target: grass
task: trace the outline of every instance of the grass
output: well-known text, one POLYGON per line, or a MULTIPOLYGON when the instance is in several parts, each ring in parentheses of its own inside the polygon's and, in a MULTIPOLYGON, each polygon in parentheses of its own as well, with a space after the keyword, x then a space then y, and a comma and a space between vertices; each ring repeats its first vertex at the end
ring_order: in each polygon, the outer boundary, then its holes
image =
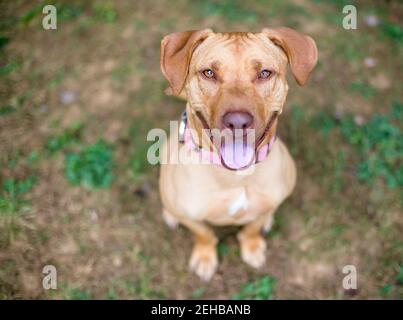
POLYGON ((49 81, 48 85, 52 88, 52 87, 56 87, 62 83, 65 77, 66 73, 66 71, 64 67, 61 67, 54 73, 52 77, 49 81))
POLYGON ((379 289, 379 293, 383 298, 387 297, 391 294, 393 289, 393 285, 389 284, 386 284, 379 289))
MULTIPOLYGON (((403 134, 398 125, 401 115, 402 104, 396 102, 388 115, 375 114, 363 125, 356 124, 352 115, 348 115, 337 121, 329 114, 325 112, 320 112, 311 120, 311 125, 319 130, 324 136, 328 136, 331 132, 333 128, 337 128, 346 141, 353 146, 360 159, 357 168, 356 176, 360 181, 370 183, 378 177, 383 178, 389 188, 395 188, 403 186, 403 169, 399 164, 403 159, 403 134)), ((336 164, 335 172, 342 170, 345 155, 340 152, 336 164)))
POLYGON ((191 297, 194 299, 199 299, 204 295, 206 290, 204 289, 206 288, 200 287, 198 288, 197 288, 192 292, 191 297))
POLYGON ((91 189, 105 188, 109 188, 113 180, 113 169, 114 165, 112 153, 112 148, 102 140, 97 141, 99 142, 82 147, 79 152, 70 152, 65 155, 65 176, 70 183, 75 186, 82 185, 91 189))
POLYGON ((385 36, 389 38, 397 44, 401 46, 403 43, 403 28, 400 24, 390 22, 386 20, 381 23, 381 30, 385 36))
POLYGON ((116 21, 117 17, 117 13, 115 9, 114 8, 113 2, 104 2, 102 3, 96 3, 93 8, 93 12, 95 19, 101 22, 112 23, 116 21))
POLYGON ((393 119, 390 114, 386 115, 375 114, 368 122, 361 126, 357 126, 351 116, 341 121, 340 130, 342 134, 349 143, 355 147, 361 159, 357 169, 357 176, 359 180, 371 183, 376 177, 382 177, 389 188, 394 188, 403 186, 403 169, 399 164, 403 159, 403 135, 399 127, 393 123, 393 119))
POLYGON ((80 289, 80 288, 73 287, 69 287, 61 290, 63 290, 63 293, 64 299, 69 300, 90 300, 92 297, 91 292, 87 290, 80 289))
POLYGON ((132 174, 135 179, 145 174, 151 168, 149 163, 147 159, 147 155, 148 149, 152 142, 146 142, 146 137, 148 129, 148 125, 147 121, 142 123, 133 123, 129 130, 129 138, 131 141, 133 148, 132 147, 131 158, 129 164, 132 174))
POLYGON ((201 1, 199 0, 194 2, 196 7, 204 15, 211 16, 215 16, 222 17, 230 22, 242 20, 246 22, 256 22, 257 16, 255 12, 246 8, 242 2, 238 1, 232 1, 228 0, 220 1, 211 0, 207 1, 201 1))
POLYGON ((41 156, 38 151, 34 150, 29 153, 26 159, 26 161, 27 165, 31 166, 35 164, 40 160, 41 156))
POLYGON ((9 37, 1 36, 0 37, 0 50, 1 50, 6 47, 6 45, 10 42, 10 38, 9 37))
POLYGON ((14 113, 20 110, 21 110, 24 105, 24 104, 28 102, 30 97, 30 92, 28 91, 24 93, 19 95, 15 96, 11 99, 4 105, 0 107, 0 117, 4 117, 14 113))
POLYGON ((368 99, 372 97, 376 94, 376 90, 372 86, 367 83, 360 81, 355 81, 350 84, 349 89, 353 92, 357 92, 361 94, 364 98, 368 99))
POLYGON ((317 129, 318 129, 319 133, 326 137, 330 134, 331 130, 335 127, 336 123, 336 120, 327 112, 322 110, 313 116, 310 122, 311 126, 312 126, 317 129))
POLYGON ((121 83, 127 80, 127 78, 131 75, 133 71, 131 65, 127 64, 124 64, 117 67, 112 71, 111 76, 113 80, 119 83, 121 83))
POLYGON ((81 123, 74 123, 71 127, 67 128, 64 132, 59 135, 52 136, 48 138, 45 145, 45 149, 52 154, 56 152, 64 149, 67 147, 71 146, 80 142, 83 126, 81 123))
POLYGON ((139 274, 133 279, 121 279, 117 281, 116 288, 113 288, 113 291, 122 291, 131 299, 139 299, 143 300, 152 299, 161 299, 165 297, 164 289, 157 288, 151 284, 151 281, 149 276, 143 272, 139 274))
POLYGON ((35 176, 30 176, 23 179, 18 179, 12 178, 4 180, 0 193, 0 247, 4 247, 22 231, 28 226, 28 224, 25 216, 30 210, 29 203, 24 196, 33 188, 37 180, 35 176))
POLYGON ((83 10, 82 6, 70 3, 63 3, 61 4, 56 4, 57 11, 58 13, 58 17, 59 21, 63 22, 66 21, 72 21, 76 19, 82 15, 83 11, 83 10))
POLYGON ((403 265, 400 265, 397 273, 390 283, 387 283, 383 285, 379 288, 379 293, 383 298, 394 299, 402 299, 403 297, 403 265))
POLYGON ((6 106, 1 106, 0 109, 0 116, 4 116, 14 112, 17 110, 12 106, 10 105, 4 105, 6 106))
POLYGON ((14 60, 4 65, 1 65, 0 68, 0 77, 4 77, 9 75, 14 72, 18 71, 21 67, 21 62, 17 60, 14 60))
POLYGON ((38 16, 42 13, 42 9, 44 5, 44 1, 41 1, 41 2, 37 4, 22 14, 19 20, 20 22, 23 26, 27 26, 34 18, 38 16))
POLYGON ((0 212, 1 216, 14 216, 19 214, 25 203, 23 196, 32 189, 36 182, 36 178, 34 176, 30 176, 27 178, 18 180, 13 178, 4 180, 3 185, 2 192, 0 196, 0 212))
POLYGON ((264 276, 252 282, 251 282, 242 286, 240 292, 232 297, 235 300, 270 300, 274 298, 274 291, 276 283, 275 279, 269 276, 264 276))
POLYGON ((119 298, 119 296, 115 289, 112 286, 110 289, 109 287, 105 297, 106 300, 118 300, 119 298))
POLYGON ((220 258, 222 258, 226 256, 227 254, 228 256, 229 250, 228 246, 224 243, 220 242, 217 247, 217 251, 220 258))
POLYGON ((400 265, 398 273, 396 277, 396 280, 397 284, 402 286, 403 284, 403 264, 401 265, 400 265))

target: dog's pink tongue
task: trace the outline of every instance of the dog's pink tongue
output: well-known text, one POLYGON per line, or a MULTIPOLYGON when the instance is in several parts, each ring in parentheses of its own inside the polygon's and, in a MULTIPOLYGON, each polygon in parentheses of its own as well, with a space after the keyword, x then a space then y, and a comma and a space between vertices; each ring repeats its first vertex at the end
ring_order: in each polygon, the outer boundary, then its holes
POLYGON ((220 150, 221 158, 225 165, 230 168, 235 170, 247 167, 251 164, 255 156, 255 149, 253 145, 245 142, 241 139, 234 139, 234 141, 223 143, 220 150))

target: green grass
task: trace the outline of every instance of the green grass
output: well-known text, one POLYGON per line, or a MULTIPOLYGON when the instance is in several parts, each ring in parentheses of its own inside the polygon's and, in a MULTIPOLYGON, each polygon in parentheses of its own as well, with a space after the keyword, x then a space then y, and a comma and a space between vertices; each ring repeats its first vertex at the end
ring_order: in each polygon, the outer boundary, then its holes
POLYGON ((0 116, 4 116, 12 113, 16 111, 16 110, 13 106, 9 105, 4 105, 6 106, 1 106, 0 109, 0 116))
POLYGON ((340 130, 342 134, 349 143, 355 147, 362 161, 358 164, 357 175, 360 181, 371 182, 376 178, 380 177, 384 178, 388 187, 393 188, 403 186, 403 169, 400 164, 403 159, 403 136, 399 127, 393 123, 393 119, 390 114, 386 115, 375 114, 368 122, 361 126, 356 125, 352 117, 348 117, 343 120, 340 125, 340 130))
MULTIPOLYGON (((353 146, 361 161, 357 165, 356 177, 362 182, 371 183, 377 178, 383 178, 390 189, 403 186, 403 169, 401 165, 403 158, 403 135, 401 129, 397 124, 401 120, 402 108, 403 107, 400 103, 396 103, 387 115, 375 114, 364 124, 360 126, 355 123, 352 115, 348 115, 344 117, 338 122, 329 114, 325 112, 321 112, 314 116, 310 124, 324 135, 327 136, 331 133, 333 128, 337 128, 346 142, 353 146)), ((339 159, 335 159, 335 170, 340 173, 343 169, 346 156, 339 152, 339 159)))
POLYGON ((385 36, 389 38, 396 43, 396 44, 401 45, 403 44, 403 28, 401 25, 397 24, 387 21, 383 21, 380 26, 380 29, 385 36))
POLYGON ((42 9, 44 5, 44 3, 43 1, 35 5, 20 16, 19 21, 23 26, 27 26, 34 18, 38 16, 42 13, 42 9))
POLYGON ((150 168, 150 164, 149 164, 147 159, 148 143, 147 145, 143 145, 137 144, 132 154, 132 159, 131 157, 130 166, 133 174, 135 178, 136 177, 143 174, 144 173, 150 168))
POLYGON ((133 71, 131 65, 126 63, 119 66, 112 70, 111 74, 112 80, 113 80, 119 83, 124 83, 122 82, 126 81, 133 71))
POLYGON ((68 181, 74 186, 83 185, 91 189, 105 188, 109 188, 114 178, 113 171, 114 164, 113 159, 112 148, 102 140, 97 141, 99 142, 82 147, 80 151, 67 153, 65 157, 65 175, 68 181))
POLYGON ((30 211, 29 204, 25 196, 34 186, 37 180, 35 176, 30 176, 23 179, 13 179, 15 178, 6 179, 2 184, 0 191, 0 248, 6 246, 14 238, 25 229, 28 225, 25 215, 30 211))
POLYGON ((346 167, 347 161, 346 162, 347 157, 346 153, 343 151, 339 151, 336 156, 332 159, 332 163, 331 165, 333 169, 333 180, 330 189, 333 192, 338 192, 342 190, 343 184, 343 171, 344 173, 346 167))
POLYGON ((71 127, 67 128, 64 132, 59 135, 52 136, 46 141, 45 145, 45 149, 52 154, 76 143, 80 142, 83 126, 81 123, 74 123, 71 127))
POLYGON ((1 36, 0 37, 0 50, 1 50, 6 47, 6 45, 10 42, 10 38, 9 37, 1 36))
POLYGON ((242 286, 240 292, 232 297, 232 299, 237 300, 269 300, 273 299, 274 295, 274 291, 276 283, 275 279, 269 276, 264 276, 260 278, 253 282, 246 284, 242 286))
POLYGON ((31 166, 38 162, 40 160, 41 156, 38 151, 34 151, 36 150, 32 151, 27 155, 26 160, 27 165, 31 166))
POLYGON ((119 296, 115 289, 112 287, 110 288, 108 288, 105 299, 110 300, 118 300, 119 298, 119 296))
POLYGON ((22 65, 21 61, 17 60, 12 60, 12 61, 4 65, 2 64, 0 67, 0 77, 4 77, 9 75, 20 70, 22 65))
POLYGON ((265 13, 264 17, 263 22, 269 24, 271 23, 266 22, 272 19, 276 19, 280 16, 287 16, 287 27, 299 28, 301 21, 311 17, 310 11, 294 2, 295 3, 289 3, 283 0, 273 0, 267 4, 260 7, 265 13))
POLYGON ((67 300, 90 300, 92 297, 91 292, 87 290, 83 290, 78 288, 72 287, 68 287, 70 288, 64 289, 63 298, 67 300))
POLYGON ((25 93, 17 96, 15 96, 11 99, 5 105, 1 106, 0 107, 0 116, 6 116, 10 114, 20 110, 26 101, 28 101, 30 96, 29 91, 25 93))
POLYGON ((372 97, 376 94, 376 89, 369 84, 361 81, 355 81, 351 83, 349 87, 350 91, 354 92, 358 92, 360 94, 366 99, 368 99, 372 97))
POLYGON ((58 15, 58 19, 61 21, 71 21, 76 19, 80 16, 82 15, 83 11, 82 7, 74 4, 68 3, 65 3, 61 4, 56 4, 57 11, 58 15))
POLYGON ((398 275, 397 273, 396 279, 396 283, 399 285, 403 285, 403 263, 401 266, 400 264, 398 275))
POLYGON ((123 291, 125 295, 130 299, 163 299, 166 295, 163 289, 155 287, 151 282, 149 275, 144 272, 140 272, 136 278, 127 280, 118 280, 116 286, 118 291, 123 291))
POLYGON ((320 4, 331 4, 339 8, 341 8, 345 6, 346 5, 351 4, 351 1, 349 0, 311 0, 312 2, 320 4))
POLYGON ((226 256, 227 254, 228 256, 229 250, 228 246, 224 243, 222 243, 220 242, 217 247, 218 254, 221 258, 226 256))
POLYGON ((4 217, 5 216, 14 216, 18 215, 23 207, 27 203, 24 199, 24 195, 32 189, 36 182, 36 177, 30 176, 27 178, 18 180, 13 178, 7 179, 3 182, 2 189, 0 196, 0 215, 4 217))
POLYGON ((207 16, 215 16, 222 17, 230 22, 240 21, 249 22, 256 22, 257 18, 257 14, 253 11, 246 8, 242 2, 237 0, 237 1, 226 0, 222 1, 211 0, 205 1, 198 0, 193 2, 200 15, 200 13, 207 16))
POLYGON ((48 83, 48 84, 51 88, 55 88, 56 87, 62 83, 66 75, 66 71, 64 67, 61 67, 54 73, 48 83))
POLYGON ((204 295, 206 290, 204 289, 206 288, 200 287, 198 288, 197 288, 192 292, 191 297, 193 299, 199 299, 204 295))
POLYGON ((393 299, 402 299, 403 297, 403 266, 401 263, 398 268, 397 273, 386 283, 380 287, 378 291, 380 296, 384 298, 393 299))
POLYGON ((392 293, 393 289, 393 285, 391 284, 386 284, 379 289, 379 293, 383 298, 387 297, 392 293))
POLYGON ((310 122, 310 125, 315 128, 318 129, 319 132, 326 137, 330 134, 331 130, 336 126, 336 120, 325 111, 319 111, 318 113, 313 116, 310 122))
POLYGON ((115 9, 114 8, 113 2, 103 2, 101 3, 96 3, 93 8, 93 12, 95 19, 101 22, 112 23, 116 21, 117 17, 117 13, 115 9))
POLYGON ((145 121, 140 123, 136 121, 131 126, 129 130, 129 137, 131 141, 132 145, 131 160, 130 158, 129 165, 132 173, 135 179, 140 176, 146 173, 151 167, 148 161, 147 157, 147 153, 151 142, 146 141, 147 132, 151 126, 149 122, 145 121))

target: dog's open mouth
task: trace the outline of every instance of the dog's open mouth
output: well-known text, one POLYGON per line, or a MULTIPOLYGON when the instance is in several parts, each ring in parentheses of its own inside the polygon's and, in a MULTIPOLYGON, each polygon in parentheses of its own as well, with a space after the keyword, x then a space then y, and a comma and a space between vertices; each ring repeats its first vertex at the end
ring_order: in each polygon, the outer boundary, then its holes
MULTIPOLYGON (((226 168, 232 170, 239 170, 248 168, 251 165, 255 163, 258 156, 258 152, 261 146, 262 142, 266 140, 267 135, 268 135, 278 113, 274 111, 259 139, 255 139, 255 133, 253 129, 248 130, 247 134, 239 134, 235 133, 223 136, 220 137, 219 144, 215 143, 213 135, 210 134, 211 141, 215 146, 220 145, 217 148, 221 160, 221 164, 226 168)), ((197 112, 197 116, 202 123, 205 130, 210 132, 209 126, 201 113, 197 112)))

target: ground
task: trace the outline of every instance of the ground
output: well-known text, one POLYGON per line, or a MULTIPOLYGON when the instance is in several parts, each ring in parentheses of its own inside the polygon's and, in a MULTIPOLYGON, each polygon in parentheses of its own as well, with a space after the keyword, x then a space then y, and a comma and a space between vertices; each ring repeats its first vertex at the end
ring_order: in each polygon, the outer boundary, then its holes
POLYGON ((358 30, 345 30, 342 26, 344 0, 202 1, 56 1, 58 10, 57 30, 43 30, 42 25, 42 7, 47 1, 7 1, 0 5, 0 299, 36 298, 53 299, 192 299, 243 299, 314 299, 403 298, 402 134, 403 6, 397 1, 380 2, 355 1, 358 15, 358 30), (190 232, 182 228, 172 231, 163 222, 158 191, 158 166, 150 166, 146 160, 147 147, 146 134, 152 128, 168 129, 170 120, 178 119, 185 103, 163 94, 167 84, 159 70, 159 45, 163 36, 172 32, 208 27, 222 31, 255 31, 274 26, 289 26, 313 36, 319 48, 319 63, 306 87, 298 87, 290 76, 290 90, 284 113, 280 118, 279 133, 297 162, 298 182, 294 193, 277 211, 273 229, 267 236, 267 265, 258 272, 241 262, 235 234, 238 228, 218 228, 220 266, 210 283, 204 283, 187 270, 192 244, 190 232), (44 290, 42 269, 46 264, 57 267, 57 290, 44 290), (345 290, 342 285, 345 265, 355 265, 358 277, 357 290, 345 290))

